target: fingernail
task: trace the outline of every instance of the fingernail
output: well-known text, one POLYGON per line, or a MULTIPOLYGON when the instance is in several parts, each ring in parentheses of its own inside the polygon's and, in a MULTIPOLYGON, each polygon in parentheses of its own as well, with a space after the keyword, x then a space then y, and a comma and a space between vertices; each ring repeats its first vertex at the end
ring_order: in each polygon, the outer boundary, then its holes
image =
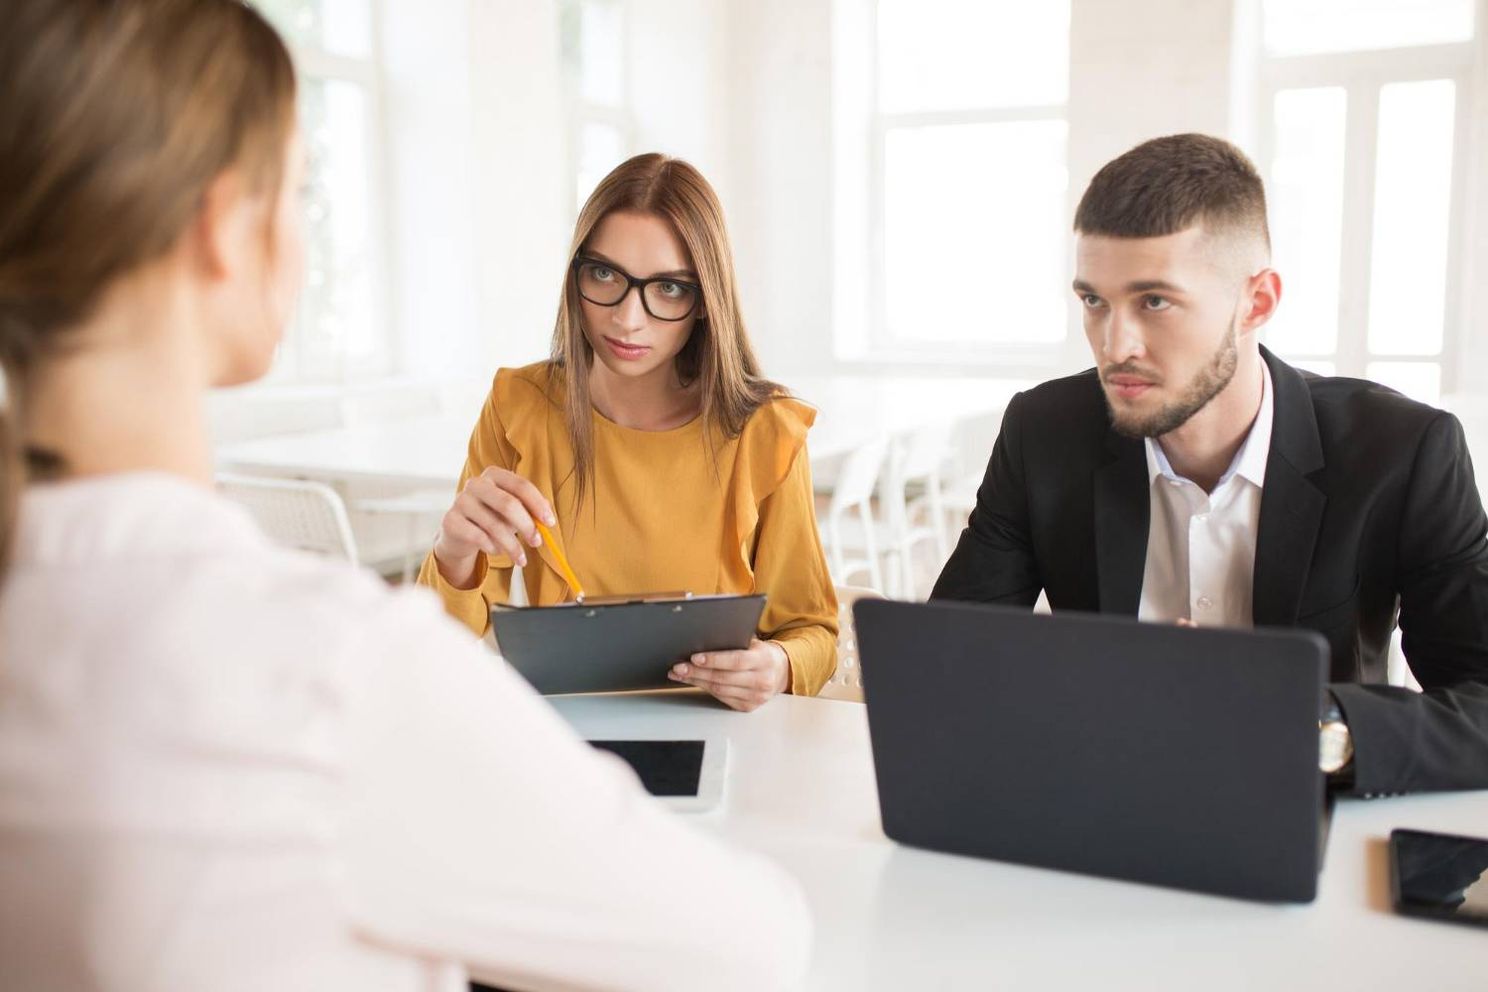
POLYGON ((539 547, 542 542, 541 534, 533 533, 528 539, 529 544, 534 547, 539 547))
POLYGON ((676 675, 685 676, 688 672, 688 666, 684 664, 676 665, 673 670, 676 675))
POLYGON ((700 654, 692 656, 692 661, 696 664, 701 665, 705 664, 705 656, 700 654))
POLYGON ((544 514, 544 522, 550 526, 556 525, 557 521, 553 513, 550 511, 544 514))
POLYGON ((525 567, 527 564, 527 557, 525 553, 521 553, 523 554, 519 554, 517 561, 519 565, 525 567))

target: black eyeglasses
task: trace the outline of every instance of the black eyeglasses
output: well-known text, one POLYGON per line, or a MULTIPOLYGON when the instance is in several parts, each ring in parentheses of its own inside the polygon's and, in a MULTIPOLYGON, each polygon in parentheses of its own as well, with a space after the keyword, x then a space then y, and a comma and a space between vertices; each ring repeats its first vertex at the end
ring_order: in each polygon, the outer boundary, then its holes
POLYGON ((576 285, 580 295, 586 300, 597 305, 611 307, 619 305, 633 288, 637 288, 645 311, 655 319, 674 322, 685 319, 695 310, 702 295, 700 286, 670 276, 637 279, 611 263, 581 256, 573 261, 576 285))

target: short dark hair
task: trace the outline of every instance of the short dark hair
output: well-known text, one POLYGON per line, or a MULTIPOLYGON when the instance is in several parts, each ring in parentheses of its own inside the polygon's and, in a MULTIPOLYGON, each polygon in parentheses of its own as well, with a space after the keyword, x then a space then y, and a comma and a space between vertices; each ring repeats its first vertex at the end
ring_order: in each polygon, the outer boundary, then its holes
POLYGON ((1076 210, 1073 228, 1078 233, 1131 238, 1164 237, 1201 222, 1212 228, 1258 234, 1269 249, 1270 243, 1263 183, 1252 161, 1228 141, 1207 135, 1190 133, 1155 138, 1140 144, 1103 166, 1090 182, 1076 210))

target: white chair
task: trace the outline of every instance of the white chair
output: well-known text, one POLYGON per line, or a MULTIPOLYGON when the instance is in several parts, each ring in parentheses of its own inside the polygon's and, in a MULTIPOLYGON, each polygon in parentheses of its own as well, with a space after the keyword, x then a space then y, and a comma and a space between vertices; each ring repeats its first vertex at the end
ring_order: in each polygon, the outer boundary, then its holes
POLYGON ((850 576, 866 574, 873 588, 882 590, 884 586, 876 533, 880 525, 873 513, 872 503, 888 447, 887 439, 880 436, 849 453, 835 481, 827 513, 826 525, 829 565, 837 584, 846 583, 850 576), (852 529, 849 514, 857 515, 857 527, 852 529), (850 543, 849 529, 855 530, 854 539, 850 543))
POLYGON ((914 568, 914 551, 920 544, 929 543, 933 548, 938 565, 943 565, 949 556, 942 478, 943 467, 950 454, 954 435, 954 423, 940 422, 919 428, 893 446, 887 483, 882 489, 881 498, 892 537, 892 544, 888 550, 898 569, 897 589, 902 596, 913 598, 917 596, 914 568), (908 491, 913 487, 921 492, 912 502, 908 491))
POLYGON ((852 612, 853 604, 863 598, 881 598, 879 593, 871 589, 847 586, 837 586, 836 590, 839 606, 839 628, 836 669, 819 694, 820 698, 863 703, 863 677, 852 612))
POLYGON ((441 519, 453 501, 453 494, 444 490, 418 490, 398 495, 355 499, 350 508, 360 515, 391 517, 404 523, 404 536, 401 549, 401 581, 405 584, 412 582, 416 570, 432 546, 434 533, 441 519))
POLYGON ((218 474, 215 481, 218 492, 248 509, 271 540, 289 547, 344 560, 355 566, 358 562, 357 548, 344 503, 335 490, 323 484, 311 481, 227 474, 218 474))

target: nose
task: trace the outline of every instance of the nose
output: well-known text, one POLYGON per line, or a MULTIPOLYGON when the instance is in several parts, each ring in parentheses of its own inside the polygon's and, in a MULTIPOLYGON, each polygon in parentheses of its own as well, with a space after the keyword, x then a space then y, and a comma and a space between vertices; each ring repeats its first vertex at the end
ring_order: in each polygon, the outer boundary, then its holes
POLYGON ((627 333, 644 329, 647 324, 649 317, 644 308, 640 286, 631 286, 621 301, 612 308, 612 317, 614 325, 620 330, 627 333))
POLYGON ((1119 364, 1131 359, 1143 357, 1145 353, 1145 347, 1138 322, 1126 320, 1119 308, 1113 307, 1105 327, 1102 342, 1102 354, 1108 363, 1119 364))

